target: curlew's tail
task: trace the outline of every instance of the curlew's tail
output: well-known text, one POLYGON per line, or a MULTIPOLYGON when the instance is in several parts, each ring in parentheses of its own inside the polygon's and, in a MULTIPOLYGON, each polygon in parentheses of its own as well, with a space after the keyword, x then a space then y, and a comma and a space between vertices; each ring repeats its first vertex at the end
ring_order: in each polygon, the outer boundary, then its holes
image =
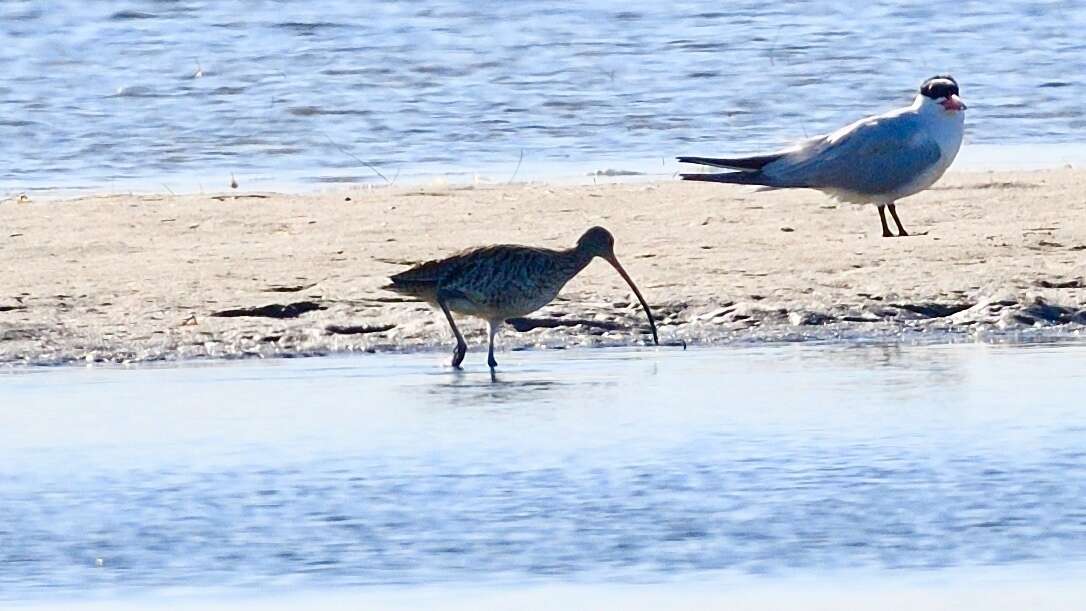
POLYGON ((380 290, 400 293, 406 290, 405 285, 401 284, 391 283, 380 286, 380 290))
POLYGON ((382 290, 397 294, 402 296, 407 299, 401 299, 398 301, 409 301, 432 302, 436 299, 436 284, 428 283, 394 282, 380 287, 382 290))
POLYGON ((381 287, 382 289, 424 301, 435 302, 438 288, 438 284, 443 272, 443 268, 447 268, 449 264, 447 260, 435 260, 417 264, 406 270, 391 276, 389 284, 381 287))
POLYGON ((781 158, 783 153, 772 154, 746 157, 732 158, 717 158, 699 157, 681 156, 676 159, 680 162, 732 169, 752 171, 760 170, 765 166, 781 158))

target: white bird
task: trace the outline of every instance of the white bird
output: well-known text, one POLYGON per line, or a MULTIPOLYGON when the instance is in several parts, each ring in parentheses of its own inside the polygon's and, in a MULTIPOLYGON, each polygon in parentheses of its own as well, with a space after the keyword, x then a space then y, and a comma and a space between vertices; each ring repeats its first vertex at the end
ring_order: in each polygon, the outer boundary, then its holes
POLYGON ((687 180, 756 185, 768 188, 810 188, 822 191, 841 201, 877 205, 884 237, 894 237, 886 222, 885 209, 889 209, 901 237, 908 235, 898 217, 895 204, 898 200, 928 188, 940 178, 956 157, 963 137, 965 104, 961 101, 957 82, 950 75, 939 75, 926 80, 910 106, 862 119, 827 135, 817 137, 785 150, 765 155, 731 158, 679 157, 680 162, 727 168, 738 171, 709 174, 681 174, 687 180))

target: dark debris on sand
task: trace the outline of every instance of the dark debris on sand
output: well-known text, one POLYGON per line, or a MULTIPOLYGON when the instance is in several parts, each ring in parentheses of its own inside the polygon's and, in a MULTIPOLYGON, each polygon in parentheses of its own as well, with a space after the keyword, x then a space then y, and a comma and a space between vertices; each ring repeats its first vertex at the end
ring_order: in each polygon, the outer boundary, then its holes
POLYGON ((212 317, 263 317, 279 319, 287 319, 296 318, 308 312, 328 309, 318 303, 310 301, 301 301, 288 304, 272 304, 256 307, 225 310, 212 313, 212 317))

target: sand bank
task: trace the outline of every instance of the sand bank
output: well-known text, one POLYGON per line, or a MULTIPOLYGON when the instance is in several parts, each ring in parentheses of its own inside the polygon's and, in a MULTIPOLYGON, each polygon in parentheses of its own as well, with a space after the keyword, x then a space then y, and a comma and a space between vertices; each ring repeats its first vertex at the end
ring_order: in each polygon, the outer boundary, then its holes
MULTIPOLYGON (((1086 320, 1086 170, 954 173, 930 190, 899 204, 905 227, 921 236, 881 239, 876 210, 837 203, 814 191, 756 192, 748 187, 681 183, 677 181, 579 185, 538 184, 357 188, 302 195, 263 193, 104 195, 60 201, 5 200, 0 208, 0 363, 133 362, 192 358, 316 354, 338 351, 381 351, 451 346, 447 324, 427 307, 379 290, 388 276, 415 261, 442 256, 466 246, 498 242, 570 247, 585 228, 598 223, 615 233, 617 254, 652 304, 661 323, 661 341, 707 342, 871 335, 982 338, 1042 327, 1078 335, 1086 320)), ((503 332, 500 348, 645 343, 643 316, 619 277, 606 264, 596 263, 569 284, 560 299, 535 315, 554 321, 583 320, 589 324, 503 332)), ((462 327, 475 347, 484 340, 483 324, 466 321, 462 327)), ((485 358, 469 352, 467 365, 485 358)))

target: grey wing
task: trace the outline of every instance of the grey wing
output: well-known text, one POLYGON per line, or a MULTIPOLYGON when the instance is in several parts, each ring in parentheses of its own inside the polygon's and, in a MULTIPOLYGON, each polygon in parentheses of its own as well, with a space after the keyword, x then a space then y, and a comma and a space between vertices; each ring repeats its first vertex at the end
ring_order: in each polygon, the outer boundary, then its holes
POLYGON ((793 187, 832 188, 867 194, 890 193, 910 183, 939 161, 941 152, 937 143, 920 128, 915 116, 897 116, 868 120, 809 143, 778 161, 765 167, 762 172, 777 186, 793 187))

